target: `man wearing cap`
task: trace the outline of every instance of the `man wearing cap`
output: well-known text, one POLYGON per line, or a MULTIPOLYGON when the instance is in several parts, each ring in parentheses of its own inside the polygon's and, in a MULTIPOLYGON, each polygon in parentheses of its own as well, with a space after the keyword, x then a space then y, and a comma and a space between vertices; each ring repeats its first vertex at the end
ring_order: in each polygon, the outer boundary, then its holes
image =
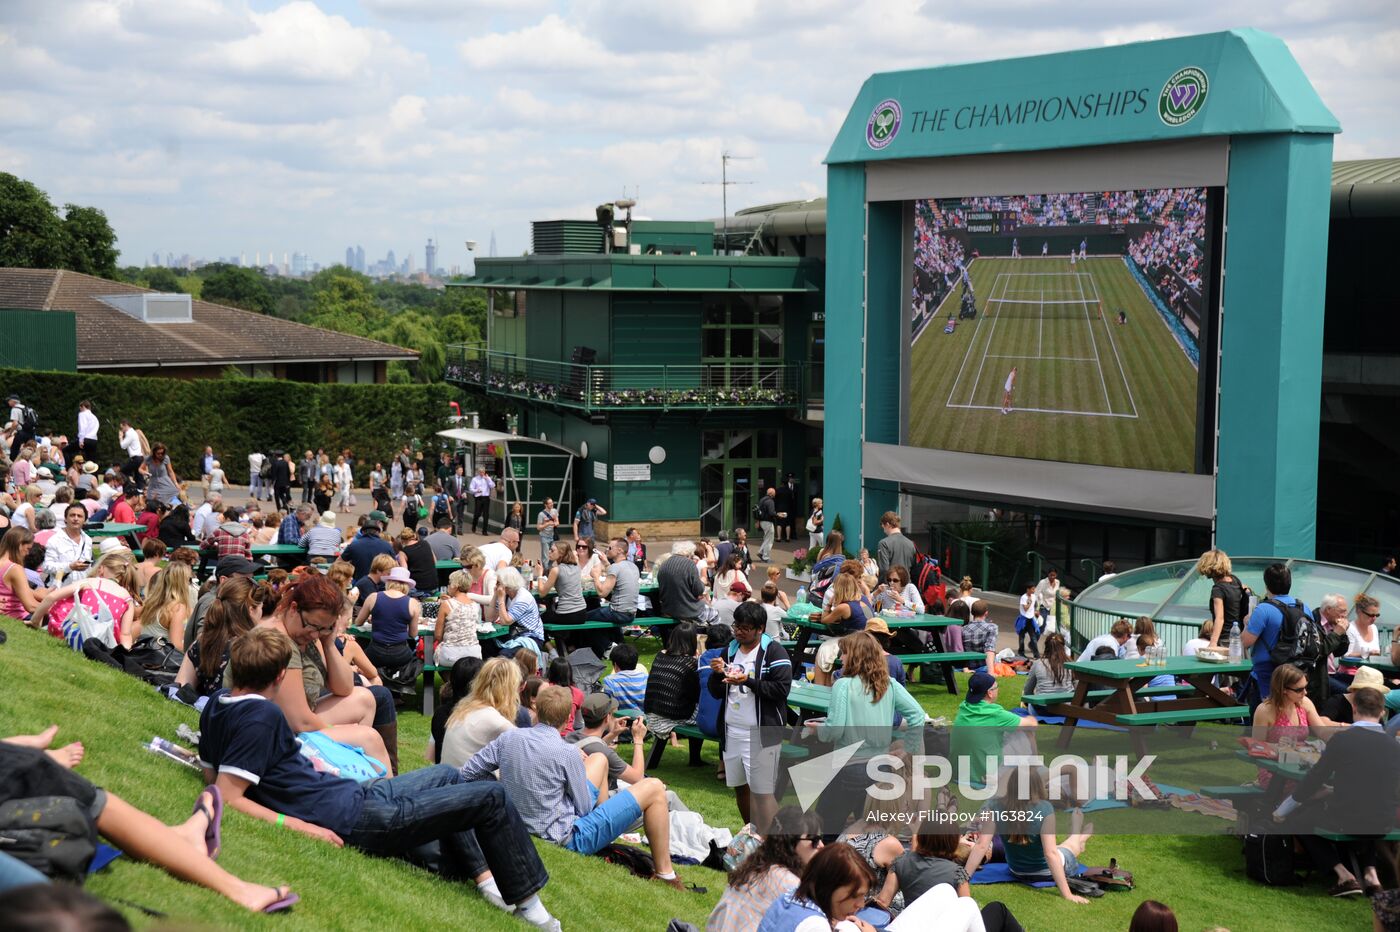
POLYGON ((24 444, 34 439, 35 435, 32 425, 26 423, 28 410, 17 395, 12 394, 7 397, 9 412, 7 423, 3 427, 7 430, 13 428, 15 432, 9 453, 11 461, 18 458, 19 451, 24 444))
POLYGON ((381 532, 388 522, 387 517, 383 512, 376 510, 370 512, 366 517, 360 531, 343 550, 341 558, 354 566, 354 578, 359 579, 369 574, 372 562, 377 555, 386 555, 396 560, 396 554, 393 545, 381 538, 381 532))
POLYGON ((644 720, 639 716, 627 721, 620 722, 614 717, 619 707, 616 700, 604 693, 594 692, 585 698, 581 711, 584 727, 565 736, 566 741, 576 745, 584 755, 601 754, 608 761, 607 776, 609 793, 616 793, 620 781, 628 785, 636 783, 645 778, 645 741, 647 730, 644 720), (632 738, 632 761, 630 765, 616 752, 615 747, 619 736, 630 731, 632 738))
POLYGON ((573 522, 573 531, 575 539, 587 538, 591 539, 595 538, 595 530, 594 525, 597 518, 607 515, 607 511, 597 504, 597 500, 593 498, 588 498, 582 507, 576 511, 573 522))
POLYGON ((725 656, 711 659, 707 689, 712 697, 722 700, 717 723, 727 786, 733 787, 742 820, 753 823, 761 834, 777 811, 776 781, 789 693, 792 685, 792 664, 783 645, 763 633, 768 616, 756 602, 745 602, 735 610, 732 627, 733 639, 725 649, 725 656))
POLYGON ((950 754, 956 775, 966 774, 968 779, 977 784, 985 783, 989 762, 993 770, 997 767, 1003 751, 1003 742, 1019 728, 1034 728, 1038 724, 1034 716, 1021 717, 998 704, 998 680, 987 672, 980 671, 970 676, 966 698, 958 707, 950 741, 950 754))
POLYGON ((469 485, 469 490, 474 502, 474 508, 471 526, 471 530, 475 534, 479 520, 481 525, 481 534, 489 533, 489 526, 488 519, 490 498, 496 486, 495 482, 489 477, 485 466, 479 466, 469 485))
MULTIPOLYGON (((240 555, 231 555, 219 559, 215 565, 214 576, 218 582, 236 576, 253 577, 266 567, 240 555)), ((186 625, 184 643, 189 646, 197 641, 204 619, 209 607, 217 598, 219 586, 215 585, 209 588, 197 601, 186 625)))
POLYGON ((711 606, 719 615, 718 621, 726 625, 733 626, 736 609, 750 599, 752 592, 746 581, 741 578, 735 578, 731 584, 728 593, 723 597, 712 601, 711 606))
POLYGON ((191 525, 191 532, 196 539, 203 541, 210 537, 218 526, 218 518, 222 510, 222 494, 218 492, 210 492, 203 503, 196 510, 193 515, 191 525))

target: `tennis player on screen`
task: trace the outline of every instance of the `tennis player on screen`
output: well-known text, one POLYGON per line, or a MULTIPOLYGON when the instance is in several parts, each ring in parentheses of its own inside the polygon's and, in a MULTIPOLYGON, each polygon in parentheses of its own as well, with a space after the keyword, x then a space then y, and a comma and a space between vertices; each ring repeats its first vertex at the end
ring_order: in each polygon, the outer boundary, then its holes
POLYGON ((1017 376, 1017 368, 1013 367, 1007 377, 1004 387, 1004 392, 1001 409, 1002 414, 1009 414, 1012 408, 1012 402, 1014 389, 1017 376))

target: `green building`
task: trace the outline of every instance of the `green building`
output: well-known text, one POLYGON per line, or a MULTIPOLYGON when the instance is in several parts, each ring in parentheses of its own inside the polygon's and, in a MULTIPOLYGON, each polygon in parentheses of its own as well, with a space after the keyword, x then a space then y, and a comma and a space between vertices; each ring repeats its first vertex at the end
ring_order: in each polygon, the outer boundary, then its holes
MULTIPOLYGON (((571 507, 593 497, 606 509, 610 533, 634 525, 653 538, 717 534, 721 529, 753 525, 752 512, 765 489, 793 473, 801 512, 821 485, 823 258, 809 255, 806 237, 779 235, 773 208, 761 209, 718 234, 713 222, 620 221, 615 227, 590 221, 541 221, 533 225, 533 254, 523 257, 478 259, 474 276, 452 286, 485 288, 489 299, 486 343, 448 348, 448 379, 518 405, 516 432, 560 444, 578 453, 571 507)), ((532 520, 544 493, 531 489, 525 510, 532 520)))

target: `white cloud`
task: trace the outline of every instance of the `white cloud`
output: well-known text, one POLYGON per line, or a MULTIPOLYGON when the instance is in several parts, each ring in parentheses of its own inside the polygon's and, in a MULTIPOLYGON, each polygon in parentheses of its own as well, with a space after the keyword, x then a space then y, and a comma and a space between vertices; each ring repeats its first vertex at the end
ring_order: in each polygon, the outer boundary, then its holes
POLYGON ((1154 7, 1149 16, 1120 0, 1085 0, 1069 7, 1028 0, 959 8, 917 0, 717 0, 699 5, 633 0, 38 0, 0 0, 0 169, 22 173, 60 202, 90 203, 107 210, 132 261, 157 249, 214 257, 258 250, 305 251, 323 263, 341 258, 346 241, 418 255, 428 234, 441 239, 445 264, 466 261, 463 239, 486 242, 494 228, 503 255, 527 248, 530 219, 592 215, 593 204, 640 188, 640 212, 659 218, 716 217, 720 152, 756 157, 731 164, 730 208, 824 193, 822 159, 860 85, 870 73, 1196 33, 1250 21, 1283 37, 1345 129, 1335 148, 1339 158, 1399 154, 1400 31, 1393 0, 1249 0, 1205 9, 1154 7))

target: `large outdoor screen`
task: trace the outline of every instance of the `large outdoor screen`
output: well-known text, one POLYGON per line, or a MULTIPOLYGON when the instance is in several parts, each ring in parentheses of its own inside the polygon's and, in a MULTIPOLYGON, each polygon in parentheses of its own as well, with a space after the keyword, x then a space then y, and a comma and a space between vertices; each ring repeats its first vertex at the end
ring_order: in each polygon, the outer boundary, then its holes
POLYGON ((1211 332, 1213 199, 1211 189, 1196 188, 989 196, 918 200, 913 203, 913 268, 907 355, 907 444, 925 448, 1171 472, 1208 472, 1199 431, 1204 394, 1199 385, 1203 342, 1211 332))

